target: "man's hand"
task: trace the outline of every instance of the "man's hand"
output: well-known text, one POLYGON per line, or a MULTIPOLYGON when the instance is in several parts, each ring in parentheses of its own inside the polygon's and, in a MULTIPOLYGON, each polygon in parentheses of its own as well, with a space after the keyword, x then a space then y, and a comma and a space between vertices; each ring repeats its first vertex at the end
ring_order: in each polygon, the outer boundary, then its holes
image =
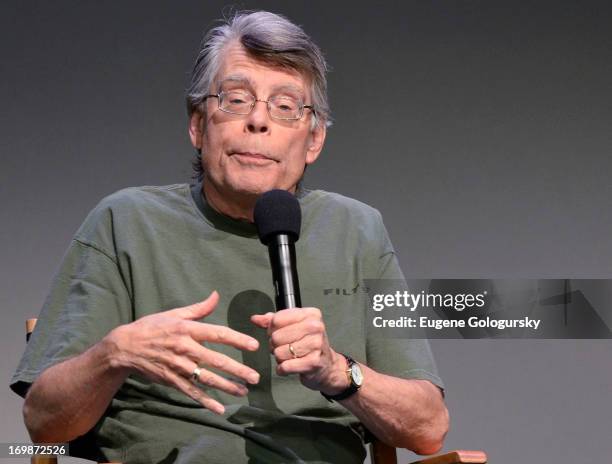
POLYGON ((330 347, 323 319, 319 308, 292 308, 273 313, 252 316, 251 321, 260 327, 266 328, 269 338, 270 350, 275 356, 277 363, 276 372, 280 375, 299 374, 302 384, 311 389, 323 392, 327 394, 336 394, 344 390, 350 383, 345 373, 346 369, 346 361, 344 357, 336 352, 330 347))
POLYGON ((218 302, 219 296, 215 290, 206 300, 192 305, 146 316, 132 323, 121 326, 110 332, 104 339, 111 351, 111 364, 116 368, 140 374, 156 382, 171 386, 181 391, 215 413, 221 414, 225 411, 223 405, 203 392, 191 378, 196 368, 200 368, 199 383, 236 396, 245 396, 249 391, 244 385, 229 380, 204 368, 209 367, 220 370, 251 384, 256 384, 259 380, 259 374, 254 370, 225 355, 202 346, 201 342, 221 343, 243 350, 253 351, 258 349, 259 345, 256 339, 224 326, 203 323, 196 321, 211 314, 218 302))
MULTIPOLYGON (((439 451, 448 428, 448 414, 440 390, 427 380, 397 378, 379 373, 361 363, 365 381, 359 393, 341 401, 342 405, 357 417, 374 435, 391 446, 407 448, 421 454, 431 454, 439 451)), ((301 382, 307 387, 331 395, 338 394, 347 388, 350 382, 346 374, 347 364, 345 358, 330 347, 321 313, 318 308, 292 308, 273 313, 252 316, 251 321, 260 327, 267 329, 270 347, 277 361, 277 371, 278 375, 299 374, 301 382)))

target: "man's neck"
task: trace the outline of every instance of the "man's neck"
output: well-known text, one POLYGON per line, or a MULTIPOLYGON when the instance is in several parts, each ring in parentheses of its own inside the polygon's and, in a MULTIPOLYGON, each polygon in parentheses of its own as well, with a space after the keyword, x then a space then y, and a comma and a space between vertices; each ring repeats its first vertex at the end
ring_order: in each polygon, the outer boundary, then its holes
POLYGON ((260 194, 242 194, 234 192, 230 194, 223 193, 211 182, 205 179, 203 183, 203 192, 206 201, 213 209, 219 213, 234 219, 253 223, 254 208, 256 202, 260 194))
POLYGON ((221 193, 211 182, 205 180, 203 183, 203 193, 208 204, 217 212, 233 219, 244 221, 253 222, 253 213, 254 207, 257 197, 252 195, 243 195, 237 194, 229 195, 221 193))

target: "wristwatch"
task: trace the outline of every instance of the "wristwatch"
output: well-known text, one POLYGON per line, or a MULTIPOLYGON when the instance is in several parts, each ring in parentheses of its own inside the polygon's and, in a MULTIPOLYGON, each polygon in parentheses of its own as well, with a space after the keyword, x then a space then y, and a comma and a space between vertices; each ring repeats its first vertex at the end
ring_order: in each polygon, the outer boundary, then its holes
POLYGON ((351 384, 343 391, 335 395, 328 395, 322 392, 321 393, 329 402, 336 401, 345 399, 357 392, 363 383, 363 374, 361 368, 357 362, 346 354, 340 353, 346 360, 348 365, 346 372, 348 378, 351 384))

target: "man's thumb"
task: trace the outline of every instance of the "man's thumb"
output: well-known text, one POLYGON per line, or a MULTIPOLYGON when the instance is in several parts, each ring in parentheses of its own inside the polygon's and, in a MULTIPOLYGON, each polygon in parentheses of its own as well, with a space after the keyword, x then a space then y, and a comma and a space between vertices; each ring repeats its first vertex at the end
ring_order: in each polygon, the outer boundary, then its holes
POLYGON ((251 317, 251 321, 257 325, 262 328, 268 328, 272 319, 275 313, 269 312, 268 313, 260 315, 252 315, 251 317))
POLYGON ((219 294, 215 289, 207 299, 197 303, 177 309, 177 316, 183 319, 194 320, 200 319, 207 316, 212 313, 219 301, 219 294))

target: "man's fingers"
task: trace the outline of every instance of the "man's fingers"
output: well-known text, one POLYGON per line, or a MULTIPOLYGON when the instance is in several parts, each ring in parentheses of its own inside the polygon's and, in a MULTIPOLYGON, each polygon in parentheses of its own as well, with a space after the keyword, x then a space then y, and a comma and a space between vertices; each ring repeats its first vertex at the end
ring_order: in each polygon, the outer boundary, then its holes
POLYGON ((226 411, 223 405, 206 394, 199 388, 189 380, 177 374, 172 374, 171 379, 177 389, 201 404, 206 408, 217 414, 221 415, 226 411))
POLYGON ((322 334, 325 330, 324 324, 321 320, 315 319, 308 319, 279 329, 275 331, 270 335, 271 345, 272 347, 276 347, 300 340, 306 336, 313 334, 322 334))
POLYGON ((292 374, 300 374, 309 373, 314 370, 320 368, 321 353, 317 351, 313 351, 306 356, 294 359, 290 359, 278 364, 276 368, 277 374, 282 376, 292 374))
POLYGON ((223 414, 225 410, 223 405, 209 396, 190 380, 193 371, 187 372, 195 365, 185 359, 185 362, 174 363, 173 367, 164 367, 158 362, 144 364, 145 374, 154 380, 177 389, 201 404, 206 408, 217 414, 223 414))
POLYGON ((235 396, 244 396, 248 393, 248 389, 243 385, 235 383, 219 375, 205 369, 200 369, 197 378, 197 383, 216 389, 235 396))
POLYGON ((237 331, 224 326, 197 322, 193 321, 185 321, 186 327, 189 334, 193 339, 199 342, 206 342, 222 344, 232 346, 241 350, 256 351, 259 347, 259 342, 254 338, 237 331))
POLYGON ((274 315, 274 313, 270 312, 262 315, 255 315, 251 316, 251 321, 255 324, 262 328, 267 329, 269 326, 272 319, 274 315))
POLYGON ((197 320, 208 316, 215 308, 219 300, 219 294, 215 289, 209 296, 208 298, 200 302, 187 306, 167 311, 166 314, 189 320, 197 320))
POLYGON ((317 335, 308 335, 297 341, 292 342, 289 344, 284 344, 273 349, 272 351, 278 364, 291 359, 301 358, 306 356, 313 351, 321 349, 321 338, 317 335), (289 348, 290 345, 293 349, 293 354, 289 348))
POLYGON ((185 354, 197 364, 201 366, 205 366, 222 371, 228 374, 241 379, 251 384, 258 384, 260 376, 257 371, 245 365, 226 355, 204 347, 192 339, 188 348, 189 352, 185 354))
POLYGON ((293 308, 287 309, 273 313, 273 317, 270 323, 269 330, 276 330, 286 326, 297 323, 307 318, 323 319, 321 312, 318 308, 307 307, 303 308, 293 308))
MULTIPOLYGON (((235 396, 244 396, 248 393, 248 389, 243 385, 235 383, 203 368, 198 368, 200 373, 198 380, 199 383, 235 396)), ((173 359, 173 365, 176 366, 172 372, 179 374, 184 378, 191 379, 195 372, 198 364, 191 361, 186 358, 180 356, 173 359)))

